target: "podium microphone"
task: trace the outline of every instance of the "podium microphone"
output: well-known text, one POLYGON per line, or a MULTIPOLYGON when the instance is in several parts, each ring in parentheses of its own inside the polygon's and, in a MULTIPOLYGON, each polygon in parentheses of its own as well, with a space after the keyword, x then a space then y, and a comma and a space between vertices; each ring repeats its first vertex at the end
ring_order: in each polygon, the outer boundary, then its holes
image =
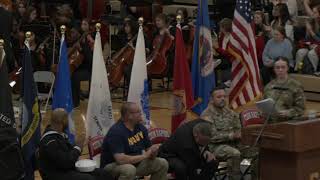
MULTIPOLYGON (((280 93, 277 98, 272 107, 270 112, 267 114, 267 118, 266 118, 262 127, 256 139, 254 145, 253 143, 253 147, 256 147, 258 144, 264 131, 266 127, 267 126, 272 114, 275 110, 276 105, 278 101, 281 96, 282 93, 280 93)), ((282 87, 276 87, 276 86, 271 89, 274 89, 284 91, 289 90, 288 88, 282 87)))

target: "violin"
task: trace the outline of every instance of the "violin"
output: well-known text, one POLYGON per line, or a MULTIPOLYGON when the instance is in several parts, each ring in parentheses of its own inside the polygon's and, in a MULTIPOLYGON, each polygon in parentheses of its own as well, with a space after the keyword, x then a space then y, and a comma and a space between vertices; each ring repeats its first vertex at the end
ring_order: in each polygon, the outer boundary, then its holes
POLYGON ((110 62, 107 66, 108 74, 109 72, 108 78, 110 85, 110 86, 115 87, 119 86, 119 84, 121 80, 124 75, 124 69, 125 65, 131 64, 133 61, 135 51, 133 46, 132 43, 137 37, 137 33, 125 46, 112 57, 111 64, 110 62))
POLYGON ((153 45, 154 49, 147 59, 147 70, 149 75, 165 75, 167 68, 167 54, 172 45, 173 41, 171 38, 169 33, 167 32, 162 35, 160 35, 160 34, 155 37, 153 41, 153 45))

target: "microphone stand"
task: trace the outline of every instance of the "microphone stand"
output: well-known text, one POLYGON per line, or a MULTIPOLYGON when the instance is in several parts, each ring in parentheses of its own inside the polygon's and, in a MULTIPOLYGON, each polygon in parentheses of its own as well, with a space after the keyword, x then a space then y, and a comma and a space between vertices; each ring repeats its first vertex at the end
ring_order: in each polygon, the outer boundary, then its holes
MULTIPOLYGON (((269 120, 270 120, 271 116, 275 110, 276 105, 278 101, 281 96, 282 93, 280 93, 277 98, 272 107, 271 113, 270 111, 267 116, 267 117, 264 122, 264 123, 257 137, 253 146, 251 147, 253 148, 257 147, 257 146, 261 139, 263 133, 265 129, 268 124, 269 120)), ((259 173, 260 169, 260 161, 258 161, 257 165, 258 171, 257 176, 259 176, 260 172, 259 173)), ((260 159, 257 157, 261 154, 259 152, 258 155, 255 157, 254 157, 252 161, 257 160, 255 159, 260 159)), ((243 180, 243 176, 242 179, 243 180)), ((259 180, 259 177, 258 178, 259 180)))

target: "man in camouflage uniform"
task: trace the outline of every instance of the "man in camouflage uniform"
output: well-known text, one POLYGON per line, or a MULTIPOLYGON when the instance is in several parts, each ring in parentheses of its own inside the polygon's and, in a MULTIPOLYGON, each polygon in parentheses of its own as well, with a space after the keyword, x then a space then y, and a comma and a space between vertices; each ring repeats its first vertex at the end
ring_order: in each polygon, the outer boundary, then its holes
POLYGON ((213 90, 212 99, 208 106, 208 108, 201 114, 201 118, 210 121, 212 124, 213 137, 209 145, 211 151, 214 152, 218 160, 226 160, 228 165, 227 169, 228 175, 229 180, 239 180, 241 176, 240 168, 241 156, 240 150, 238 149, 239 141, 241 137, 241 126, 240 122, 239 115, 227 107, 225 106, 225 102, 226 94, 224 88, 217 88, 213 90))
POLYGON ((300 116, 303 115, 305 107, 305 98, 303 88, 299 82, 288 76, 288 63, 287 59, 283 57, 279 57, 274 64, 274 70, 276 75, 276 79, 272 80, 271 82, 267 84, 264 90, 264 98, 271 98, 275 101, 274 112, 269 119, 269 123, 274 123, 291 120, 300 116))

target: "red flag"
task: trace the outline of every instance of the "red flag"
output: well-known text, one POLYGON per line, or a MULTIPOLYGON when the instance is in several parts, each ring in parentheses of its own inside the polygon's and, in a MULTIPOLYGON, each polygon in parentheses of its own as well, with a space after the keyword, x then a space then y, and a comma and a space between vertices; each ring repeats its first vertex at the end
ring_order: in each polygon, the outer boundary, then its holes
POLYGON ((174 111, 172 116, 171 129, 173 133, 177 129, 181 122, 185 120, 187 114, 187 110, 190 110, 194 103, 194 100, 192 91, 192 87, 191 76, 188 63, 186 56, 186 53, 180 25, 178 24, 176 28, 176 35, 175 56, 174 69, 173 80, 173 84, 174 106, 174 111))

